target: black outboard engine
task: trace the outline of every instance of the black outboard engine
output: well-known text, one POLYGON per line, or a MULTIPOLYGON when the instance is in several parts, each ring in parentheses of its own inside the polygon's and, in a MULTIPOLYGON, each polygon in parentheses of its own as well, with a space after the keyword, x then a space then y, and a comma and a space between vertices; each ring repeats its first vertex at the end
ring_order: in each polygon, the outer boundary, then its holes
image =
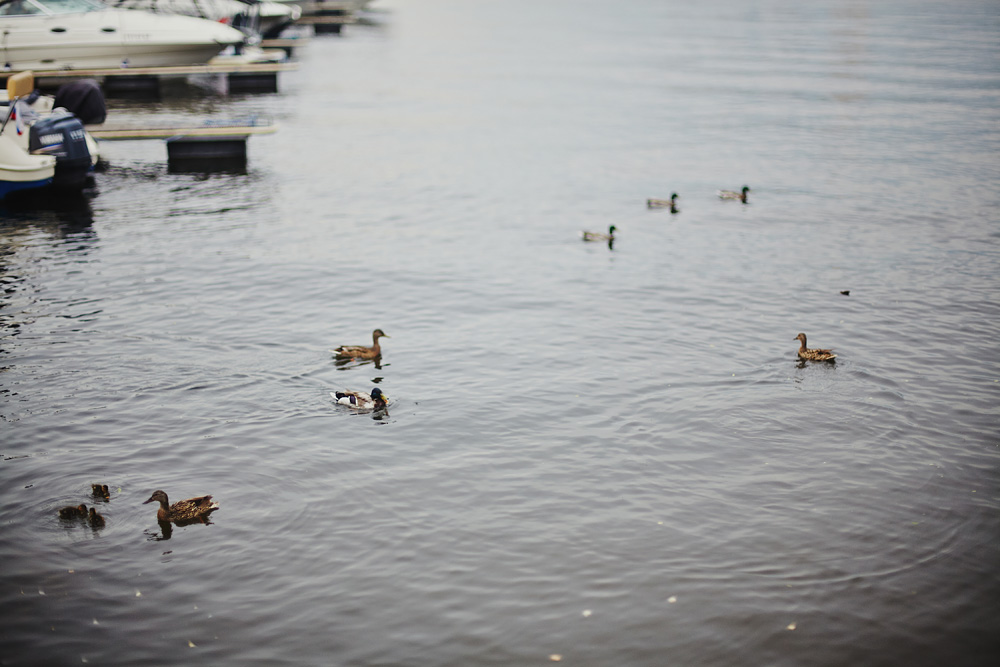
POLYGON ((41 119, 30 126, 29 141, 29 151, 33 154, 50 155, 56 157, 56 166, 53 186, 61 188, 74 189, 81 189, 92 165, 91 155, 86 142, 83 123, 71 113, 57 111, 51 115, 41 119))

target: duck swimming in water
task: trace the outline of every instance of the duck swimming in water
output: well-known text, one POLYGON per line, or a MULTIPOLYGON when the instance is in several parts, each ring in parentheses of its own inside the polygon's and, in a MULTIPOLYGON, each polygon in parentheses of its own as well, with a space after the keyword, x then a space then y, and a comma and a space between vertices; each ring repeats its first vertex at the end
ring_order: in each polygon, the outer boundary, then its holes
POLYGON ((647 200, 647 208, 670 208, 671 213, 677 213, 676 202, 678 195, 677 193, 672 193, 670 199, 661 199, 651 198, 647 200))
POLYGON ((69 506, 58 509, 58 513, 61 518, 79 518, 88 516, 88 510, 86 504, 82 504, 78 506, 69 506))
POLYGON ((199 521, 207 523, 208 515, 219 508, 218 503, 211 500, 213 496, 209 495, 182 500, 170 505, 167 494, 161 490, 156 490, 144 504, 152 502, 159 502, 160 506, 157 512, 157 521, 166 522, 182 523, 199 521))
POLYGON ((103 516, 97 513, 96 509, 92 507, 89 511, 88 521, 92 528, 103 528, 105 525, 105 520, 103 516))
POLYGON ((110 493, 108 485, 92 484, 92 495, 96 498, 100 498, 106 500, 110 499, 110 493))
POLYGON ((380 329, 373 330, 373 344, 371 347, 361 346, 341 346, 332 350, 336 357, 342 359, 373 359, 381 356, 381 350, 379 342, 379 338, 384 337, 390 337, 380 329))
POLYGON ((717 193, 720 199, 729 200, 739 200, 746 205, 747 201, 747 194, 750 190, 749 186, 744 186, 740 192, 728 190, 719 190, 717 193))
POLYGON ((813 349, 807 348, 807 338, 805 333, 799 333, 795 339, 801 342, 798 352, 798 357, 805 361, 812 361, 833 362, 837 356, 829 349, 813 349))
POLYGON ((370 394, 358 391, 345 391, 331 392, 330 396, 335 399, 338 404, 346 405, 355 409, 372 410, 379 410, 384 409, 387 405, 387 398, 382 392, 380 388, 374 387, 370 394))
POLYGON ((611 225, 607 234, 598 232, 581 231, 582 239, 587 242, 597 241, 610 242, 614 240, 615 238, 614 234, 617 229, 615 225, 611 225))

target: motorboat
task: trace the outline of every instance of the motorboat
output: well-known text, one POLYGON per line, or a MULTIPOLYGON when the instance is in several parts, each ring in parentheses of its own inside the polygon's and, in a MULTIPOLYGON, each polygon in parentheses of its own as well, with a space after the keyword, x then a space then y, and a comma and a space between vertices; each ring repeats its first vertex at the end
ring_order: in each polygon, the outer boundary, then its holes
POLYGON ((298 6, 266 0, 105 0, 106 4, 114 7, 130 9, 139 9, 162 14, 177 14, 198 17, 225 23, 242 31, 251 40, 258 35, 264 38, 275 38, 287 27, 294 23, 301 16, 301 10, 298 6))
POLYGON ((12 109, 8 109, 0 131, 0 199, 14 192, 45 187, 52 183, 55 171, 56 158, 50 155, 31 155, 15 137, 16 133, 11 117, 12 109))
POLYGON ((6 90, 0 91, 0 106, 5 116, 1 138, 5 139, 5 146, 9 159, 20 159, 21 154, 26 154, 30 162, 47 165, 54 159, 53 170, 45 184, 41 179, 7 182, 26 183, 37 183, 41 185, 22 185, 19 189, 50 184, 61 190, 78 191, 84 187, 88 177, 94 170, 99 159, 98 144, 84 127, 84 122, 103 123, 106 114, 103 96, 97 83, 92 80, 80 80, 64 85, 55 96, 42 95, 33 89, 33 74, 28 70, 9 77, 6 90), (33 160, 43 157, 47 160, 33 160))
POLYGON ((214 21, 188 16, 155 14, 147 11, 112 8, 92 0, 0 0, 0 65, 5 71, 115 68, 195 65, 205 63, 224 49, 241 45, 245 39, 244 34, 233 27, 214 21))

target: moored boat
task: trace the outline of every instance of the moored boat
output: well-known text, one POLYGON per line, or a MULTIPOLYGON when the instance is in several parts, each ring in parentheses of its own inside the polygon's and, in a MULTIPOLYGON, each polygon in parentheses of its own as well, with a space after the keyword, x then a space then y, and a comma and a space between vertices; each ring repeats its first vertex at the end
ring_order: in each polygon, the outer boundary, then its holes
POLYGON ((0 63, 6 71, 76 69, 96 69, 193 65, 205 63, 229 46, 241 45, 245 40, 243 32, 218 22, 187 16, 155 14, 143 11, 111 8, 92 0, 0 0, 0 63))

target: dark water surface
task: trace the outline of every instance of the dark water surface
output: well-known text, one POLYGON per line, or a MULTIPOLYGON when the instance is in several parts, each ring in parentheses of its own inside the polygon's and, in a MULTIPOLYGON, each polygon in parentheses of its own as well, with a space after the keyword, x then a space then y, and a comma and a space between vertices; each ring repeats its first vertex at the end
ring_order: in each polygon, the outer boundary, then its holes
POLYGON ((1000 656, 1000 300, 1000 4, 984 0, 763 2, 378 0, 374 21, 312 40, 275 95, 229 96, 198 86, 176 87, 157 108, 117 101, 116 117, 272 115, 280 132, 251 139, 247 173, 169 174, 162 143, 104 143, 108 166, 90 199, 60 207, 4 207, 0 221, 0 471, 0 664, 403 665, 566 665, 994 665, 1000 656), (176 499, 211 492, 221 504, 212 524, 175 528, 166 541, 145 498, 159 487, 176 499), (85 502, 95 481, 112 486, 102 531, 56 518, 57 507, 85 502), (389 415, 349 414, 327 396, 335 388, 371 389, 377 381, 391 400, 389 415), (375 326, 387 331, 382 363, 337 367, 329 348, 368 341, 375 326), (797 365, 794 336, 839 352, 836 365, 797 365), (613 248, 580 242, 579 231, 612 225, 621 230, 613 248), (680 193, 680 213, 645 209, 645 199, 680 193), (751 186, 749 204, 718 201, 715 190, 751 186))

